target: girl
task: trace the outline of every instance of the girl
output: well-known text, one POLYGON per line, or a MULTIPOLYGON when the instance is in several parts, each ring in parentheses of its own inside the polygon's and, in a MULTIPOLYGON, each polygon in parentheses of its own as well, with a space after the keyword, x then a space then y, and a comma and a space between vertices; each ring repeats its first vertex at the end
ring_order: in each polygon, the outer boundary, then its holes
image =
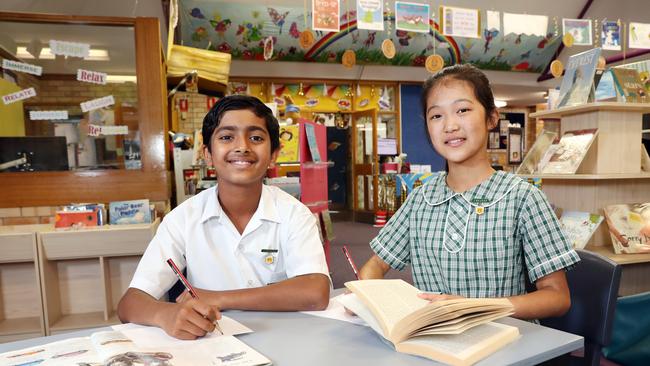
POLYGON ((562 315, 570 308, 570 297, 564 270, 576 263, 580 259, 562 232, 552 209, 541 191, 514 175, 492 169, 486 149, 488 131, 497 125, 499 117, 487 76, 471 65, 456 65, 442 70, 428 79, 423 86, 422 103, 427 133, 433 148, 446 159, 448 169, 414 191, 370 245, 376 254, 363 266, 360 277, 364 279, 382 278, 390 268, 401 270, 408 264, 412 265, 414 285, 424 291, 441 294, 421 294, 423 298, 433 301, 458 297, 508 297, 515 309, 515 318, 534 319, 562 315), (537 291, 526 293, 526 277, 537 287, 537 291))

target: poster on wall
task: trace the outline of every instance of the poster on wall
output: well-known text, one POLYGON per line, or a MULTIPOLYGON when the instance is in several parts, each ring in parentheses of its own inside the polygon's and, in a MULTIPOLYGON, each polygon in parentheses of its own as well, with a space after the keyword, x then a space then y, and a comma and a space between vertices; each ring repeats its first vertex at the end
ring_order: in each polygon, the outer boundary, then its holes
POLYGON ((543 15, 536 15, 505 13, 505 11, 503 16, 503 23, 504 35, 510 34, 510 33, 544 37, 547 33, 548 27, 548 17, 543 15))
POLYGON ((650 49, 650 24, 644 23, 639 23, 629 22, 629 39, 628 44, 629 48, 644 49, 650 49))
POLYGON ((620 27, 618 22, 614 21, 602 21, 601 38, 601 46, 603 50, 610 50, 619 51, 621 50, 620 35, 620 27))
POLYGON ((312 0, 312 28, 313 30, 329 32, 338 32, 340 29, 340 0, 312 0))
POLYGON ((376 30, 384 30, 383 13, 383 2, 380 0, 359 0, 356 2, 357 16, 357 29, 376 30))
POLYGON ((453 36, 471 38, 480 38, 480 34, 479 27, 480 23, 479 18, 479 9, 470 9, 446 6, 440 6, 440 17, 443 33, 448 36, 453 36))
POLYGON ((428 4, 423 4, 395 1, 395 13, 396 29, 413 32, 425 33, 429 33, 430 29, 429 24, 429 14, 430 8, 428 4))
POLYGON ((573 45, 578 46, 591 46, 593 42, 592 39, 592 24, 591 19, 562 19, 563 27, 563 35, 567 34, 571 34, 574 41, 573 45))

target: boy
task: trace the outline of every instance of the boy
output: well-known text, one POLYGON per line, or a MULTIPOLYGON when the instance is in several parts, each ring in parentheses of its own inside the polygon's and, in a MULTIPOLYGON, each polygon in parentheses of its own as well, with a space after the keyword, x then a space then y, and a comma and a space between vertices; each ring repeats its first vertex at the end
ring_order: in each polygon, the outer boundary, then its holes
POLYGON ((204 191, 184 202, 166 216, 142 258, 129 288, 118 305, 118 315, 122 321, 162 327, 169 335, 182 339, 196 339, 215 329, 213 321, 220 317, 219 311, 227 309, 285 311, 324 309, 328 303, 330 284, 326 263, 315 220, 308 208, 278 188, 263 185, 262 180, 269 166, 274 163, 280 149, 279 126, 270 109, 256 98, 247 96, 229 96, 218 101, 204 119, 202 132, 205 158, 217 171, 217 186, 204 191), (195 300, 185 292, 174 304, 160 299, 176 281, 175 275, 165 262, 170 257, 181 269, 186 268, 188 281, 196 288, 198 296, 195 300))

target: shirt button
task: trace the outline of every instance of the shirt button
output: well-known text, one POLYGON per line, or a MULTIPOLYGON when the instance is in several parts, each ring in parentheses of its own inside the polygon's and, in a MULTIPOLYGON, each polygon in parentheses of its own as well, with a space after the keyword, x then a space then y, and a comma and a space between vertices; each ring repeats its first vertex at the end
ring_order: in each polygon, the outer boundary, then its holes
POLYGON ((451 236, 452 240, 456 241, 459 240, 460 237, 459 236, 457 233, 453 233, 451 236))

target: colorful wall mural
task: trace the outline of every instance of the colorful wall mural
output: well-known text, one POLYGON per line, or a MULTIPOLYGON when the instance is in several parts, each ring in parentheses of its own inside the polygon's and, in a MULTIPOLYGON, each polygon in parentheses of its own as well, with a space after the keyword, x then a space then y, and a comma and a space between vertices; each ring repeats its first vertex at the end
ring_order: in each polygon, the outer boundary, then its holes
POLYGON ((271 61, 298 61, 332 63, 340 63, 343 52, 348 49, 355 50, 357 64, 409 66, 423 66, 427 56, 435 52, 443 57, 446 65, 461 63, 471 63, 483 69, 509 71, 519 71, 540 73, 553 58, 562 38, 554 36, 555 29, 550 29, 546 37, 513 34, 503 35, 497 30, 484 30, 482 38, 478 39, 445 36, 439 32, 437 23, 430 19, 430 33, 418 33, 395 30, 392 13, 384 12, 385 31, 357 30, 354 3, 350 0, 349 10, 341 3, 341 30, 337 32, 314 32, 315 42, 309 50, 300 49, 298 38, 301 31, 310 28, 311 18, 302 5, 293 7, 220 2, 201 0, 182 0, 179 4, 179 26, 183 45, 231 53, 234 59, 264 61, 263 50, 263 39, 270 36, 274 38, 274 53, 271 61), (396 56, 390 60, 384 57, 380 48, 381 42, 388 38, 392 39, 396 47, 396 56))

